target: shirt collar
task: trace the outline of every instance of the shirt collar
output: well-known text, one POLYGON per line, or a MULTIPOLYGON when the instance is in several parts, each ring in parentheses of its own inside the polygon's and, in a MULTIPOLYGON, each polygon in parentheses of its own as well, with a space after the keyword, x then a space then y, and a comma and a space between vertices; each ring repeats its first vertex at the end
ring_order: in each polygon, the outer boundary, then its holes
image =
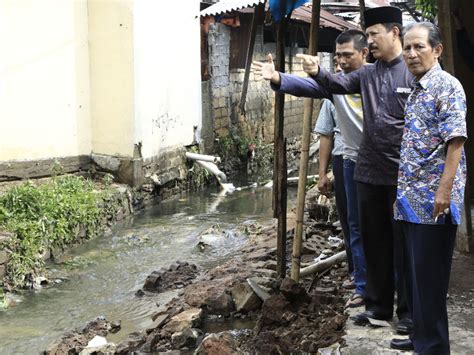
POLYGON ((395 58, 391 61, 389 62, 379 61, 383 66, 388 67, 392 67, 400 63, 403 59, 403 57, 401 53, 399 56, 395 58))
POLYGON ((413 80, 413 85, 416 86, 421 86, 421 88, 425 89, 427 88, 430 81, 438 72, 442 70, 440 64, 436 63, 430 70, 424 74, 422 78, 418 81, 415 77, 413 80))

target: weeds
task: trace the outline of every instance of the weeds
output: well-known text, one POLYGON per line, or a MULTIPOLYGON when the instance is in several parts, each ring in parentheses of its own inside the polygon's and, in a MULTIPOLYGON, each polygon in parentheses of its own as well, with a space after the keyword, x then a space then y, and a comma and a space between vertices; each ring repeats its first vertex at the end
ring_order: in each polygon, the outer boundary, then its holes
POLYGON ((43 269, 44 265, 43 256, 47 251, 59 249, 76 241, 79 237, 81 228, 85 233, 80 237, 91 238, 102 229, 101 222, 107 213, 99 207, 102 200, 107 197, 108 189, 104 192, 96 191, 93 183, 79 176, 55 176, 49 182, 40 186, 36 186, 29 182, 13 188, 0 197, 0 228, 14 233, 16 237, 7 242, 5 246, 10 254, 7 273, 7 281, 15 287, 24 287, 28 280, 28 276, 43 269))

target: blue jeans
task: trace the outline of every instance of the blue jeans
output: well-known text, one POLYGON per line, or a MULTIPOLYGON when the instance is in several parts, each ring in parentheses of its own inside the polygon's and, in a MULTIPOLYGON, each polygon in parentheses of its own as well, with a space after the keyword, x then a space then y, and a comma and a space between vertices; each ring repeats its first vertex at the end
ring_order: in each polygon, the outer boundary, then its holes
POLYGON ((353 178, 354 175, 355 163, 349 159, 344 159, 343 164, 344 184, 346 192, 347 210, 347 219, 349 228, 350 242, 350 246, 354 268, 354 280, 356 288, 354 292, 365 297, 366 293, 366 264, 362 240, 359 226, 358 197, 356 183, 353 178))
POLYGON ((343 234, 345 247, 347 255, 348 267, 348 271, 351 276, 353 276, 354 272, 353 260, 351 252, 350 241, 350 234, 349 227, 347 219, 347 206, 345 186, 344 177, 344 160, 342 155, 333 155, 332 160, 334 179, 334 188, 336 201, 336 205, 343 234))

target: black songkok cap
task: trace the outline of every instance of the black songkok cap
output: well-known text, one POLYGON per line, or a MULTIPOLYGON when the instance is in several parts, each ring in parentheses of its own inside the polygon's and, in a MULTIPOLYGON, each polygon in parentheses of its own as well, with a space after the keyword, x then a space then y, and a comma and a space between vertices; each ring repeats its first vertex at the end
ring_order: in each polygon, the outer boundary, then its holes
POLYGON ((400 9, 396 7, 389 6, 380 7, 368 9, 364 13, 365 28, 378 24, 391 23, 397 23, 402 24, 402 13, 400 9))

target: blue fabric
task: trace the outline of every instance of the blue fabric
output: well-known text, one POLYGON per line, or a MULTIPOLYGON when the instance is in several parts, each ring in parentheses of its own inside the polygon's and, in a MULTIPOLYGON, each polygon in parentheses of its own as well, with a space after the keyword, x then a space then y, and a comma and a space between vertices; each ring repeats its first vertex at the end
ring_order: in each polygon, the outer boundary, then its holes
POLYGON ((350 242, 350 246, 354 268, 354 281, 356 288, 354 292, 364 297, 366 294, 366 269, 365 258, 362 240, 359 227, 358 199, 357 196, 357 187, 354 178, 355 163, 349 159, 344 159, 343 164, 344 183, 346 195, 347 207, 347 221, 349 226, 350 242))
POLYGON ((271 88, 275 91, 299 97, 306 97, 319 99, 323 98, 332 99, 332 94, 326 89, 322 86, 317 83, 314 79, 306 77, 301 77, 294 75, 290 74, 280 73, 280 77, 281 81, 279 86, 275 84, 271 83, 271 88))
MULTIPOLYGON (((466 118, 466 100, 464 91, 459 81, 436 65, 415 83, 413 91, 407 102, 405 112, 405 127, 401 147, 401 154, 399 167, 397 197, 395 212, 395 219, 420 224, 444 224, 444 218, 440 218, 435 222, 433 215, 435 197, 444 169, 448 141, 455 137, 467 137, 466 118)), ((463 152, 452 187, 450 209, 453 224, 460 224, 461 214, 464 198, 464 190, 466 178, 466 160, 463 152)))
POLYGON ((346 192, 344 182, 343 159, 342 155, 334 155, 332 158, 332 163, 334 178, 334 189, 336 201, 336 206, 338 213, 344 238, 345 247, 347 255, 348 265, 348 271, 351 276, 354 276, 354 268, 352 255, 350 245, 350 232, 347 217, 347 205, 346 192))
POLYGON ((309 1, 305 0, 286 0, 285 3, 285 8, 283 9, 280 8, 280 0, 270 0, 269 5, 271 14, 276 22, 279 22, 283 17, 287 15, 295 9, 301 6, 307 2, 309 1))

